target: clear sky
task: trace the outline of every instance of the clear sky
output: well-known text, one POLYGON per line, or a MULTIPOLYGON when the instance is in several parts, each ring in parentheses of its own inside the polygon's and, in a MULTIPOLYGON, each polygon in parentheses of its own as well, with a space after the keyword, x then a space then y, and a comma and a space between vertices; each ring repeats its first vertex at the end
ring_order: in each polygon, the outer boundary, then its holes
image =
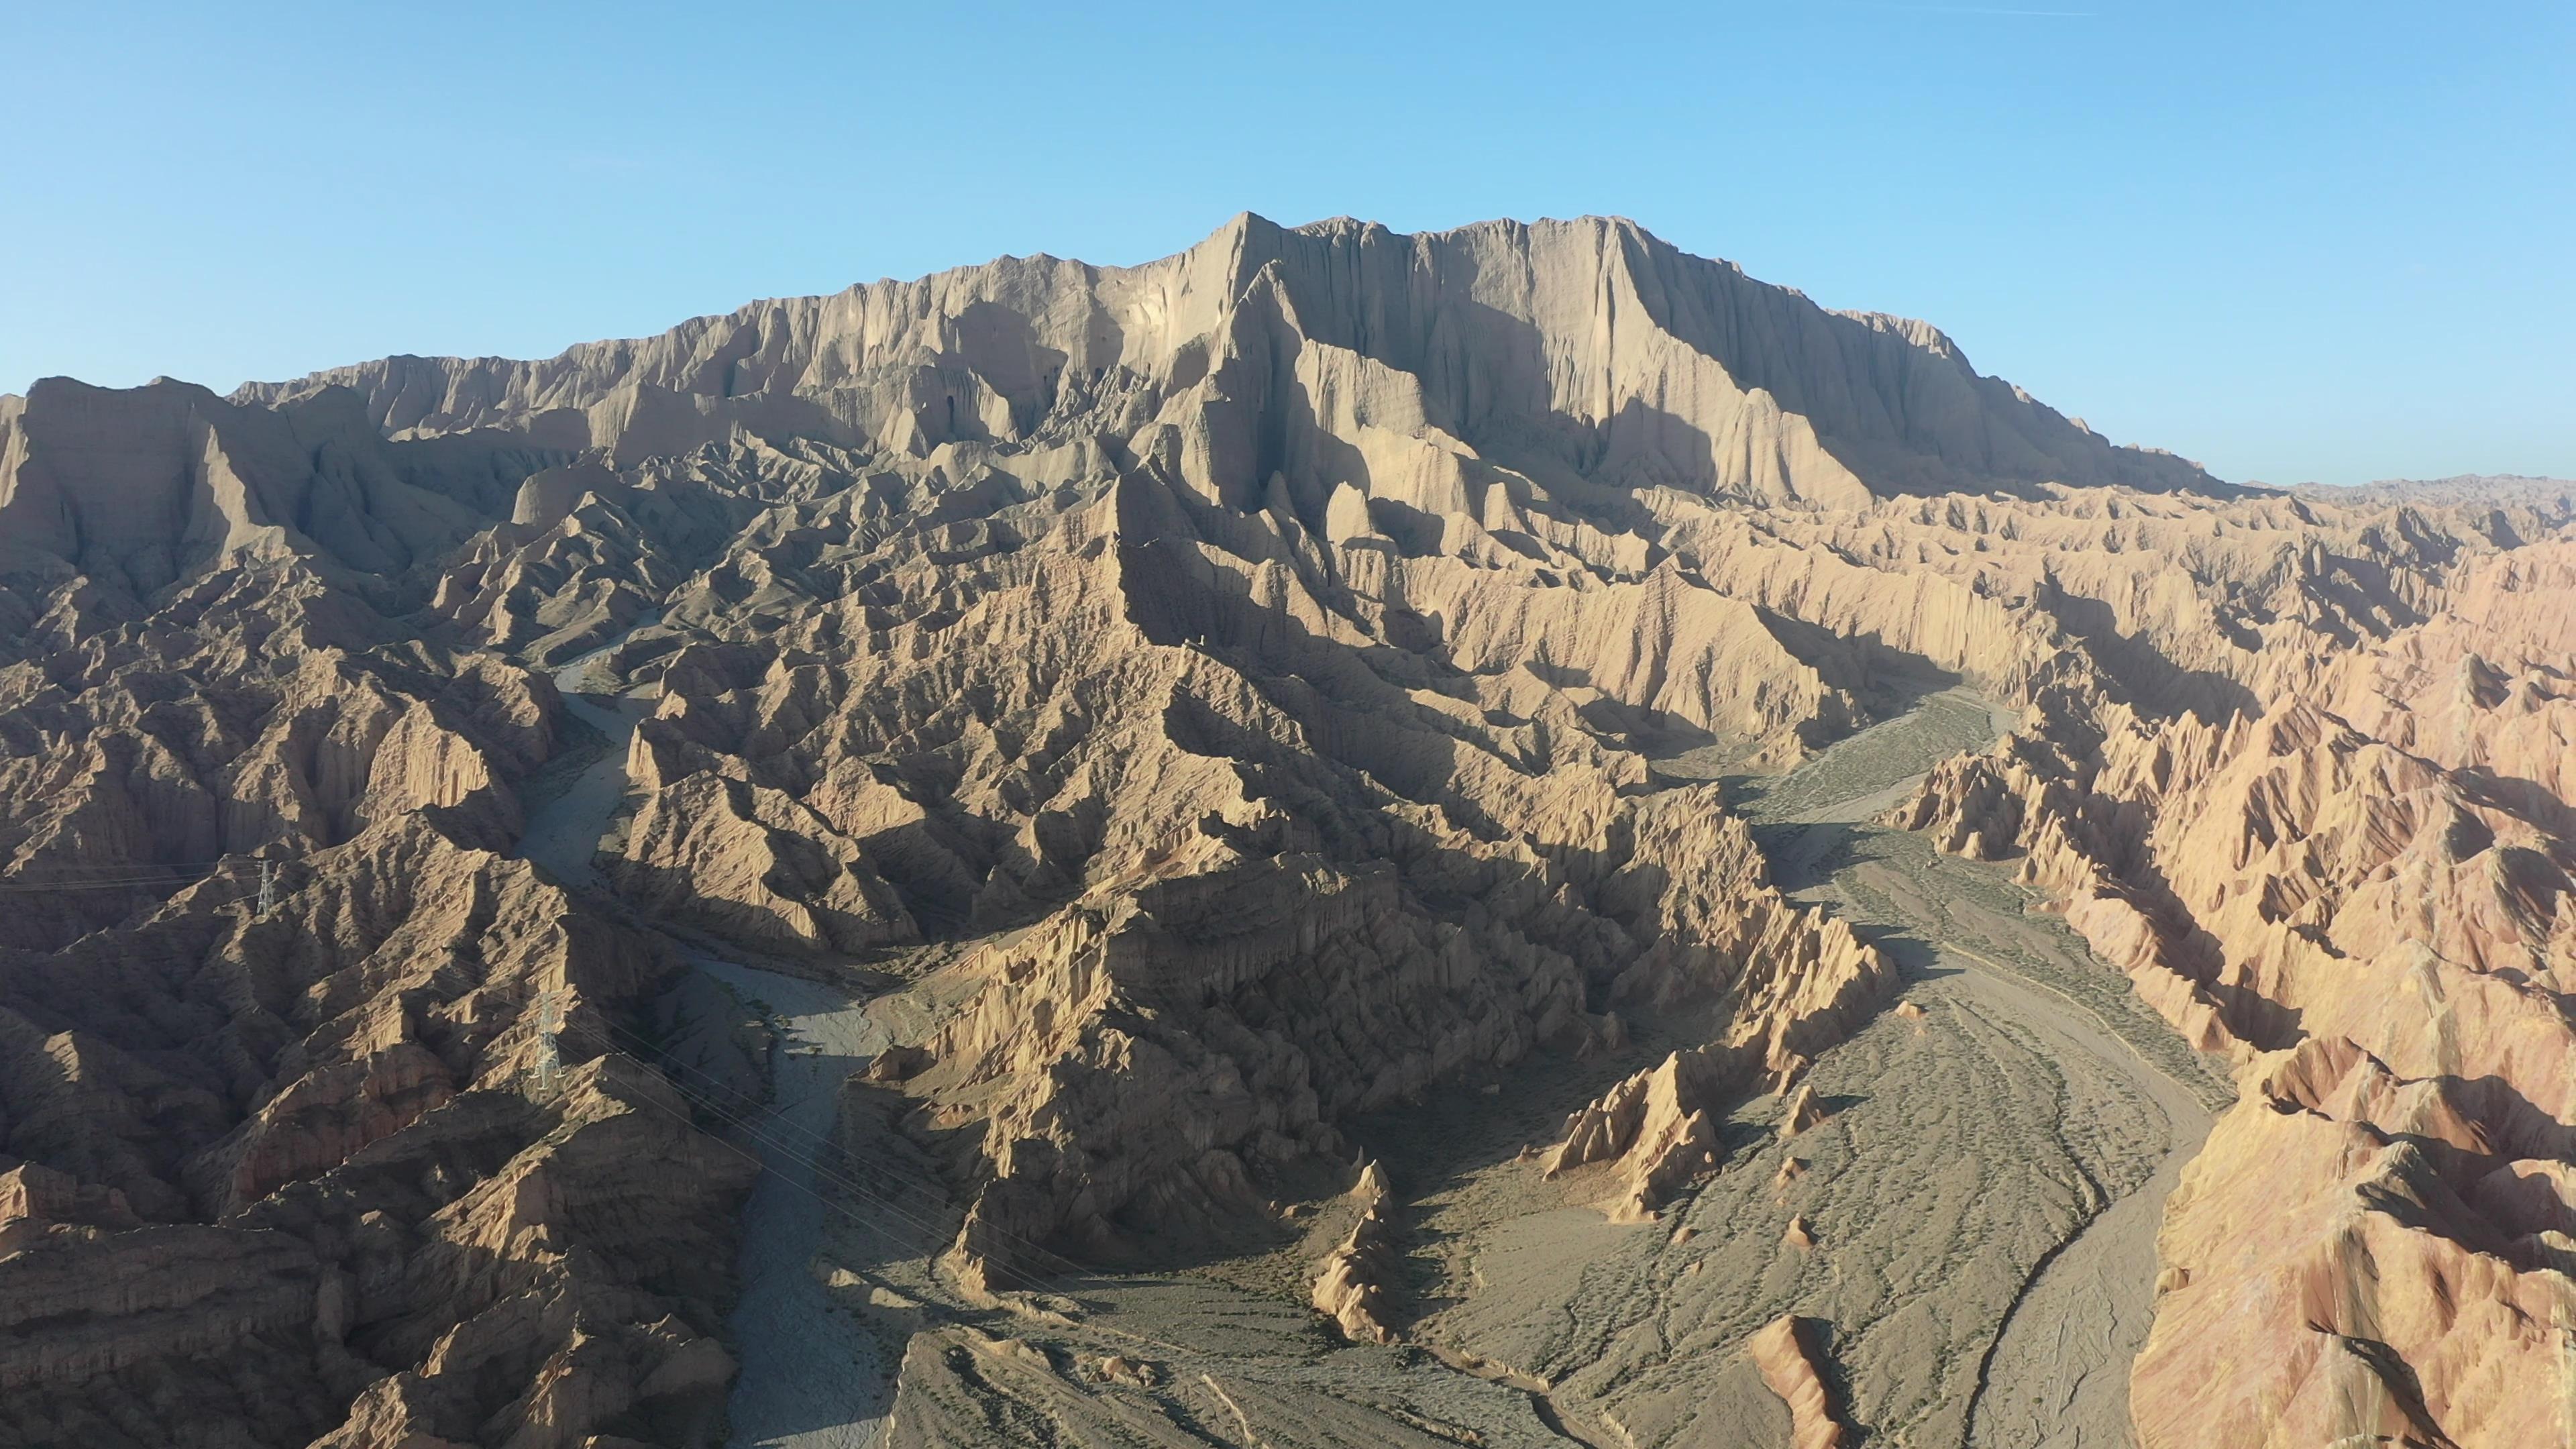
POLYGON ((1930 318, 1976 362, 2119 439, 2175 448, 2230 478, 2285 482, 2512 471, 2576 475, 2576 5, 2560 0, 2396 4, 2063 0, 1594 4, 963 5, 665 4, 383 5, 0 5, 0 391, 58 372, 125 386, 165 373, 219 388, 397 352, 546 356, 578 340, 655 332, 691 314, 1032 251, 1124 264, 1182 249, 1243 208, 1289 224, 1348 213, 1412 231, 1492 218, 1614 213, 1825 302, 1930 318))

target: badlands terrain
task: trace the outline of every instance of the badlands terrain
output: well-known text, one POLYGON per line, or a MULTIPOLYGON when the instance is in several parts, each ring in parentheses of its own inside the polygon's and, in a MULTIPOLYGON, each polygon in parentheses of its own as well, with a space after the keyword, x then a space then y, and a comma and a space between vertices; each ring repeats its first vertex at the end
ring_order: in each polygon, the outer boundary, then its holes
POLYGON ((1925 323, 1828 310, 1612 220, 1487 225, 1434 235, 1241 217, 1185 253, 1128 270, 1034 257, 744 309, 537 362, 398 357, 235 392, 42 381, 0 409, 0 1445, 233 1449, 779 1445, 1750 1446, 2538 1446, 2576 1438, 2576 489, 2529 478, 2273 493, 2108 440, 1989 376, 1925 323))

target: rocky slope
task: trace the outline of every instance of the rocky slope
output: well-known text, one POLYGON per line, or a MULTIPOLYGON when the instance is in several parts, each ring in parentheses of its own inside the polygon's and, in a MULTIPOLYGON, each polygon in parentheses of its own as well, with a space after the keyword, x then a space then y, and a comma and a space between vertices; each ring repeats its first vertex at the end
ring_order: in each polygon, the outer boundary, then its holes
POLYGON ((2118 447, 1989 377, 1922 323, 1829 311, 1614 221, 1485 225, 1433 236, 1241 218, 1185 254, 1125 270, 1034 257, 752 308, 541 362, 397 358, 236 393, 42 383, 0 416, 0 849, 13 910, 0 925, 0 1441, 254 1445, 703 1444, 722 1439, 732 1224, 760 1156, 791 1152, 854 1228, 848 1306, 898 1339, 895 1441, 1538 1442, 1550 1435, 1665 1444, 1724 1421, 1749 1442, 1843 1443, 1846 1403, 1922 1403, 1838 1382, 1833 1327, 1783 1317, 1708 1344, 1731 1367, 1697 1419, 1551 1383, 1439 1339, 1398 1161, 1351 1182, 1353 1153, 1428 1099, 1517 1083, 1541 1122, 1525 1203, 1633 1233, 1759 1157, 1731 1125, 1767 1092, 1804 1093, 1792 1132, 1827 1116, 1806 1075, 1893 999, 1906 974, 1875 938, 1792 898, 1721 774, 1777 771, 1942 689, 1981 694, 2022 727, 1887 797, 1941 848, 2015 869, 2198 1047, 2244 1065, 2244 1096, 2169 1202, 2164 1295, 2130 1403, 2151 1444, 2227 1444, 2376 1431, 2465 1445, 2532 1442, 2569 1287, 2570 708, 2571 520, 2551 494, 2331 501, 2234 490, 2171 455, 2118 447), (879 992, 893 1037, 830 1149, 759 1115, 758 1066, 672 1029, 691 988, 676 939, 879 992), (1098 1335, 1065 1282, 1185 1266, 1333 1316, 1353 1358, 1098 1335), (624 804, 581 880, 521 858, 529 813, 601 749, 545 671, 604 646, 593 673, 646 713, 623 748, 624 804), (564 1072, 536 1081, 542 994, 561 1016, 564 1072))
POLYGON ((1992 755, 1958 759, 1934 774, 1899 816, 1954 851, 2013 860, 2191 1041, 2244 1063, 2244 1097, 2186 1178, 2164 1224, 2165 1298, 2135 1376, 2141 1438, 2149 1444, 2296 1443, 2369 1432, 2425 1443, 2540 1443, 2561 1430, 2568 1327, 2576 1322, 2563 1169, 2571 1148, 2569 987, 2576 984, 2576 849, 2567 802, 2576 783, 2576 635, 2569 631, 2576 579, 2562 521, 2473 505, 2448 516, 2396 506, 2345 535, 2371 553, 2339 557, 2325 527, 2312 532, 2305 570, 2334 580, 2278 599, 2306 616, 2273 619, 2219 656, 2244 700, 2227 715, 2162 717, 2069 694, 1992 755))

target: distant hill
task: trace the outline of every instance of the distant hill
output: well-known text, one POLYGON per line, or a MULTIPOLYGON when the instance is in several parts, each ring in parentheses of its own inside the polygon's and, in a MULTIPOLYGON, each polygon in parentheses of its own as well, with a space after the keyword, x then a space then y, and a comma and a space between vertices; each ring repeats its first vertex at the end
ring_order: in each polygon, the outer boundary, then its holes
POLYGON ((2288 490, 2296 495, 2341 503, 2358 503, 2407 501, 2446 505, 2515 504, 2563 512, 2576 511, 2576 480, 2510 474, 2498 475, 2463 474, 2437 479, 2421 480, 2393 479, 2352 486, 2304 484, 2288 490))

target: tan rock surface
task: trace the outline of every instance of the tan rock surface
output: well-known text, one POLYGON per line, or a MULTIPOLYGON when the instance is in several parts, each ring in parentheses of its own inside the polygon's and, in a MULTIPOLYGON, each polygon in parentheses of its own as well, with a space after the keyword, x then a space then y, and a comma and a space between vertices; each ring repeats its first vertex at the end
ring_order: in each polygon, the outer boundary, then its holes
POLYGON ((9 409, 10 604, 29 616, 0 665, 9 739, 1 829, 14 890, 55 883, 0 925, 0 1124, 13 1165, 0 1192, 0 1297, 12 1319, 0 1439, 94 1444, 476 1441, 577 1444, 611 1422, 713 1425, 731 1367, 710 1335, 725 1295, 726 1214, 748 1177, 651 1078, 577 1067, 542 1104, 524 1096, 533 994, 560 991, 570 1025, 614 1022, 640 1009, 677 964, 651 940, 606 922, 506 853, 522 815, 514 788, 557 746, 556 695, 545 678, 396 624, 404 575, 484 526, 487 494, 542 459, 518 444, 386 444, 333 393, 285 413, 233 406, 182 386, 113 393, 49 383, 9 409), (275 907, 262 915, 257 851, 273 864, 275 907), (648 1160, 676 1167, 682 1187, 635 1171, 648 1160))
MULTIPOLYGON (((0 413, 0 1069, 0 1439, 125 1445, 713 1444, 725 1436, 734 1224, 758 1156, 830 1203, 853 1311, 891 1336, 890 1442, 1629 1443, 1836 1443, 1808 1316, 1827 1321, 1858 1421, 1908 1442, 2008 1441, 2032 1402, 2130 1418, 2149 1445, 2283 1443, 2371 1432, 2470 1446, 2534 1442, 2570 1266, 2576 562, 2567 501, 2544 490, 2247 495, 2166 454, 2117 447, 1968 364, 1928 325, 1833 311, 1600 218, 1406 236, 1347 220, 1288 230, 1247 215, 1183 254, 1124 270, 1035 257, 774 303, 536 362, 399 357, 219 397, 176 383, 118 392, 49 379, 0 413), (2145 1197, 2209 1070, 2047 937, 2048 976, 1942 983, 1899 928, 1951 919, 1884 858, 1846 859, 1879 811, 1959 857, 2002 862, 2191 1043, 2244 1068, 2243 1095, 2172 1198, 2145 1197), (1986 1391, 2033 1360, 2016 1303, 2073 1304, 2050 1261, 2167 1284, 2128 1395, 1986 1391), (823 1050, 698 965, 718 950, 878 998, 874 1023, 832 1036, 831 1079, 895 1039, 862 1084, 772 1113, 782 1060, 823 1050), (1339 1196, 1354 1158, 1459 1093, 1497 1140, 1449 1172, 1308 1245, 1278 1210, 1339 1196), (2083 1238, 2119 1194, 2166 1212, 2161 1266, 2083 1238), (559 993, 566 1071, 534 1089, 539 993, 559 993), (1873 1029, 1900 984, 1930 1007, 1873 1029)), ((2010 954, 2044 929, 1983 905, 1966 952, 2010 954)), ((2125 1318, 2084 1352, 2125 1357, 2125 1318)))
POLYGON ((1819 1354, 1811 1326, 1803 1319, 1784 1315, 1754 1335, 1748 1344, 1767 1386, 1789 1406, 1793 1422, 1792 1449, 1838 1449, 1847 1442, 1845 1430, 1831 1412, 1828 1391, 1818 1367, 1819 1354))
MULTIPOLYGON (((2242 702, 2227 715, 2156 718, 2098 697, 2068 696, 1994 755, 1946 764, 1898 814, 1948 849, 2017 864, 2189 1039, 2248 1063, 2244 1103, 2224 1120, 2169 1209, 2162 1239, 2168 1289, 2132 1386, 2140 1435, 2150 1445, 2307 1443, 2371 1432, 2423 1443, 2520 1445, 2565 1432, 2559 1335, 2571 1312, 2566 1262, 2551 1245, 2576 1109, 2568 1094, 2576 1037, 2562 1002, 2576 964, 2568 764, 2576 755, 2569 546, 2543 518, 2469 509, 2444 514, 2405 505, 2315 511, 2264 607, 2273 621, 2228 628, 2205 676, 2227 674, 2242 702)), ((2231 570, 2221 566, 2192 579, 2202 597, 2231 570)))
POLYGON ((2407 1081, 2344 1040, 2314 1037, 2266 1062, 2244 1101, 2222 1121, 2169 1207, 2162 1246, 2175 1285, 2160 1301, 2156 1329, 2137 1365, 2139 1430, 2145 1443, 2316 1444, 2359 1433, 2427 1443, 2534 1444, 2554 1442, 2563 1427, 2567 1324, 2576 1321, 2561 1203, 2553 1189, 2506 1195, 2488 1185, 2505 1153, 2568 1149, 2567 1134, 2508 1097, 2449 1078, 2407 1081), (2515 1142, 2535 1132, 2555 1141, 2551 1150, 2515 1142), (2198 1386, 2189 1397, 2157 1390, 2186 1380, 2198 1386))
POLYGON ((1373 1161, 1365 1167, 1347 1198, 1358 1217, 1344 1239, 1319 1265, 1310 1300, 1317 1311, 1333 1319, 1351 1342, 1389 1343, 1397 1337, 1387 1322, 1391 1316, 1388 1300, 1389 1281, 1399 1269, 1388 1214, 1392 1209, 1391 1193, 1382 1170, 1373 1161))

